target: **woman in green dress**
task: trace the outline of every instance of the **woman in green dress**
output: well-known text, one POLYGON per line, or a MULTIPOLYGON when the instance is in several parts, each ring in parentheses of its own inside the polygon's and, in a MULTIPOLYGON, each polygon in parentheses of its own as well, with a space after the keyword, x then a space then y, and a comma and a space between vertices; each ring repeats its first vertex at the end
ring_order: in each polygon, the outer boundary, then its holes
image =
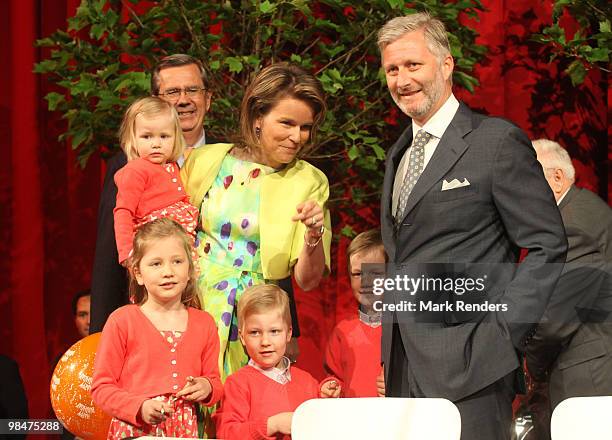
POLYGON ((305 291, 317 287, 325 271, 329 269, 331 235, 329 213, 325 206, 329 192, 328 180, 321 171, 299 158, 312 142, 317 127, 324 118, 325 105, 322 87, 315 77, 296 66, 279 63, 262 69, 247 89, 241 105, 239 137, 235 144, 215 144, 193 151, 182 170, 182 178, 192 203, 200 208, 200 223, 196 241, 200 271, 199 285, 204 309, 214 317, 218 326, 220 345, 219 368, 223 379, 247 363, 248 359, 238 337, 237 305, 245 288, 254 284, 273 283, 292 274, 297 284, 305 291))

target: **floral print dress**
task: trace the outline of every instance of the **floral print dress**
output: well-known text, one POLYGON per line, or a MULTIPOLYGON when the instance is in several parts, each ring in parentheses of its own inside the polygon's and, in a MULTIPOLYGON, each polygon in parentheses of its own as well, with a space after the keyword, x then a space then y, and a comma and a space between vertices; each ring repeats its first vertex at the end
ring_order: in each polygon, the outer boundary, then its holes
POLYGON ((217 176, 202 202, 201 209, 201 227, 197 234, 196 243, 200 270, 199 285, 203 308, 212 315, 217 324, 220 341, 219 370, 223 381, 230 374, 247 364, 248 358, 238 337, 237 304, 243 291, 249 286, 264 283, 260 255, 259 208, 260 204, 260 191, 263 176, 275 172, 273 168, 260 164, 241 160, 228 154, 224 158, 217 176))

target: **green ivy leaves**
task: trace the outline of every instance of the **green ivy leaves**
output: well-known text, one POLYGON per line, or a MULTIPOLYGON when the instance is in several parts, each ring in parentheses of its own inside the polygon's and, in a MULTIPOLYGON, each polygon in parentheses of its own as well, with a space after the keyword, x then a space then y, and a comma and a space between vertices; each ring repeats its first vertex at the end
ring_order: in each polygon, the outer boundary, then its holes
POLYGON ((553 24, 542 29, 541 33, 533 35, 532 39, 540 43, 552 46, 553 50, 551 61, 556 58, 566 59, 569 63, 564 71, 570 78, 573 85, 578 86, 584 82, 589 69, 598 68, 606 72, 610 72, 610 49, 612 45, 612 37, 610 21, 612 14, 612 5, 606 0, 555 0, 553 11, 553 24), (580 28, 571 39, 567 41, 566 30, 559 24, 564 17, 564 12, 579 24, 580 28))

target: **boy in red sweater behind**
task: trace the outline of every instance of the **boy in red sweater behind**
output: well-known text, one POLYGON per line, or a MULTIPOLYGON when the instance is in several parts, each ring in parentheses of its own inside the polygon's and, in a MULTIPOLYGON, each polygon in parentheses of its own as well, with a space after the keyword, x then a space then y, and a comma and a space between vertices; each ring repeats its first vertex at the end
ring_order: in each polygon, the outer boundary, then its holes
POLYGON ((337 324, 330 337, 324 359, 324 365, 326 370, 340 379, 344 385, 344 397, 377 397, 376 378, 381 370, 381 312, 375 311, 373 305, 376 300, 381 298, 373 295, 372 286, 373 272, 380 271, 384 277, 383 266, 386 261, 386 257, 381 237, 380 230, 370 230, 356 236, 347 249, 347 258, 349 262, 349 273, 353 295, 359 304, 358 315, 353 318, 344 320, 337 324), (368 264, 367 269, 361 265, 368 264))
POLYGON ((287 344, 291 338, 291 318, 287 294, 278 286, 270 284, 255 286, 247 289, 243 294, 238 307, 239 335, 250 358, 249 364, 228 377, 224 387, 225 398, 220 409, 215 415, 218 436, 227 440, 262 439, 290 439, 293 411, 302 403, 307 400, 320 397, 339 397, 341 388, 337 379, 330 377, 319 383, 308 373, 296 367, 292 367, 288 358, 284 356, 287 344))

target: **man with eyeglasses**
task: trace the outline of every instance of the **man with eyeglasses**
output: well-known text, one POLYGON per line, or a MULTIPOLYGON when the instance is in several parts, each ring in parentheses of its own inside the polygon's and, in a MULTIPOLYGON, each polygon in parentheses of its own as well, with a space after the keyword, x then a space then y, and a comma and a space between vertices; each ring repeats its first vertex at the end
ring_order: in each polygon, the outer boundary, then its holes
POLYGON ((531 141, 545 176, 559 208, 568 242, 566 263, 542 319, 526 349, 527 367, 535 384, 530 400, 530 410, 535 416, 538 439, 550 439, 550 412, 562 401, 572 397, 603 396, 612 394, 612 277, 612 210, 608 204, 593 192, 575 185, 575 169, 569 154, 559 143, 548 139, 531 141))
MULTIPOLYGON (((117 308, 127 303, 127 281, 125 269, 119 265, 114 230, 113 210, 116 202, 117 188, 114 181, 114 174, 127 163, 126 155, 121 152, 109 160, 98 211, 98 228, 94 263, 92 271, 90 334, 101 331, 109 315, 117 308)), ((151 73, 151 94, 159 97, 173 104, 178 113, 186 145, 184 156, 177 161, 180 167, 193 148, 197 148, 207 143, 215 143, 214 139, 206 138, 203 123, 211 102, 211 94, 205 69, 199 60, 187 54, 176 54, 164 58, 155 66, 151 73)))
POLYGON ((205 116, 210 107, 211 101, 211 94, 205 71, 200 61, 188 55, 178 54, 163 58, 152 71, 151 80, 151 95, 159 97, 173 104, 179 116, 181 128, 186 142, 185 158, 179 158, 179 166, 183 165, 185 159, 189 154, 191 150, 205 144, 206 140, 203 125, 205 116))

